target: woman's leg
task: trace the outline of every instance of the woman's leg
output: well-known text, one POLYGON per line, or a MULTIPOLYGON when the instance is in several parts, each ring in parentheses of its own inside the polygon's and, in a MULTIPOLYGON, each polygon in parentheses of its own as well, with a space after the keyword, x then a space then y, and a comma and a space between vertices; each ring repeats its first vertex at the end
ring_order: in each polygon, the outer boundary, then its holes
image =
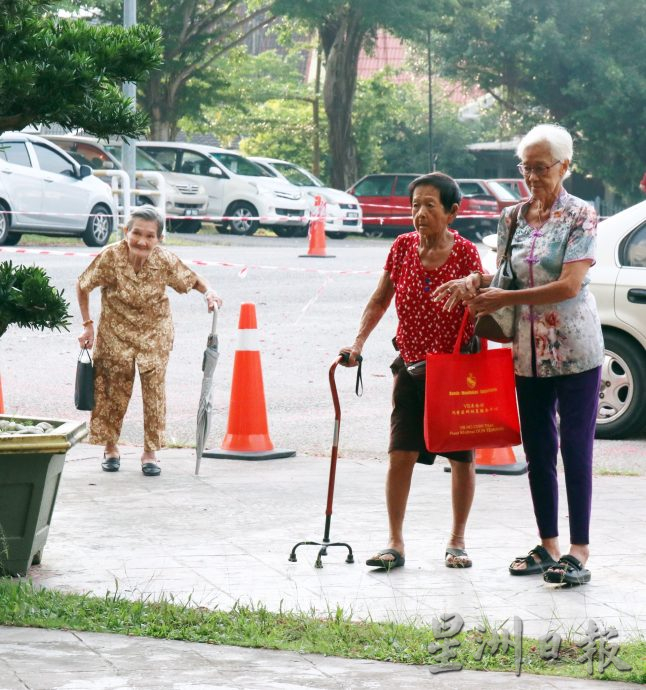
POLYGON ((96 358, 94 362, 95 380, 95 403, 90 422, 90 443, 105 446, 106 455, 110 457, 118 456, 118 442, 124 417, 131 397, 134 379, 134 361, 113 361, 96 358))
MULTIPOLYGON (((557 470, 558 439, 556 423, 556 392, 554 382, 548 378, 521 377, 517 375, 516 384, 523 445, 528 465, 528 475, 535 516, 542 544, 556 561, 560 555, 558 540, 558 493, 557 470)), ((512 567, 519 570, 526 568, 526 563, 521 560, 513 562, 512 567)))
POLYGON ((168 360, 167 356, 158 359, 153 366, 138 369, 141 382, 144 426, 144 451, 142 455, 142 462, 156 462, 155 451, 163 447, 165 443, 166 410, 165 379, 168 360))
MULTIPOLYGON (((453 522, 450 538, 446 547, 465 549, 465 529, 475 493, 475 466, 473 462, 462 462, 450 459, 451 467, 451 491, 453 522)), ((457 564, 463 556, 448 556, 457 564)))
POLYGON ((561 446, 565 474, 570 530, 570 554, 585 564, 589 555, 589 529, 591 508, 593 445, 598 403, 600 367, 580 374, 559 377, 558 397, 559 405, 561 446))
MULTIPOLYGON (((403 525, 413 472, 418 455, 418 451, 402 451, 394 450, 389 452, 389 466, 386 479, 385 491, 389 525, 389 533, 388 548, 395 549, 403 556, 405 552, 405 548, 403 536, 403 525)), ((386 554, 380 559, 384 561, 395 560, 393 554, 386 554)))

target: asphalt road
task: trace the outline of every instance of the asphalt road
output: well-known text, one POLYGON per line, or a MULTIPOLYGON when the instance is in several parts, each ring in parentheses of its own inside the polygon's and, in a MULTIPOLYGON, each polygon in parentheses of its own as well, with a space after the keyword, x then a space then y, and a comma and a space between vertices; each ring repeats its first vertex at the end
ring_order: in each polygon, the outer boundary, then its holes
MULTIPOLYGON (((352 238, 327 241, 328 258, 301 257, 307 250, 306 238, 284 239, 269 236, 239 237, 219 235, 189 237, 171 235, 172 248, 184 261, 209 261, 207 266, 194 266, 217 290, 225 302, 219 318, 220 357, 215 376, 213 424, 209 447, 219 447, 226 429, 240 303, 251 302, 256 305, 270 434, 275 447, 294 449, 300 454, 329 455, 332 440, 334 416, 327 373, 340 347, 352 342, 362 310, 382 270, 391 239, 352 238)), ((46 333, 10 328, 0 342, 0 368, 6 410, 12 413, 60 418, 79 418, 73 404, 73 385, 78 348, 77 337, 81 329, 73 285, 94 251, 79 243, 72 247, 50 246, 44 237, 38 246, 23 246, 30 253, 16 254, 0 250, 0 259, 41 265, 69 298, 74 319, 70 332, 46 333), (65 256, 47 251, 74 253, 65 256)), ((395 355, 390 342, 395 332, 396 320, 392 307, 364 347, 364 394, 360 399, 354 395, 354 371, 338 367, 336 377, 341 403, 340 455, 363 459, 383 457, 387 448, 390 399, 390 363, 395 355)), ((167 436, 170 444, 193 445, 201 378, 201 361, 211 321, 200 295, 179 295, 170 290, 176 333, 167 379, 168 411, 167 436)), ((597 441, 595 463, 597 471, 646 472, 646 435, 623 441, 597 441)), ((140 393, 137 386, 123 429, 123 442, 141 445, 143 436, 140 393)), ((99 293, 92 294, 92 315, 99 316, 99 293)))

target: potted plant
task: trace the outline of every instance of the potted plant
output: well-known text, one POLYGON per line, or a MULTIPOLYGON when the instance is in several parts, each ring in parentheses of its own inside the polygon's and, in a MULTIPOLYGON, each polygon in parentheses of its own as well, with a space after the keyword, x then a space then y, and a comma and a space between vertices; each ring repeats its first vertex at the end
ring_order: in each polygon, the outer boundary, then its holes
MULTIPOLYGON (((23 417, 0 414, 0 570, 13 575, 25 575, 31 563, 39 563, 48 532, 67 450, 87 434, 84 422, 23 417)), ((56 330, 67 329, 70 321, 69 306, 61 291, 52 286, 46 273, 40 267, 13 265, 10 261, 0 262, 0 337, 10 325, 41 330, 50 329, 56 330)))

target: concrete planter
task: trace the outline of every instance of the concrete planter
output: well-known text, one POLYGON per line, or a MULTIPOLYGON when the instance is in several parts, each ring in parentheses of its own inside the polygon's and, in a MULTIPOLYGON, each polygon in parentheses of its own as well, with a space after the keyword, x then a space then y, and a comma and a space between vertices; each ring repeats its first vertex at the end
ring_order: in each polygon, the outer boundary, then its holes
POLYGON ((85 422, 0 415, 0 420, 14 420, 18 422, 47 422, 55 428, 46 433, 17 434, 0 438, 0 570, 11 575, 25 576, 30 565, 40 563, 44 546, 47 538, 67 450, 85 437, 87 433, 85 422))

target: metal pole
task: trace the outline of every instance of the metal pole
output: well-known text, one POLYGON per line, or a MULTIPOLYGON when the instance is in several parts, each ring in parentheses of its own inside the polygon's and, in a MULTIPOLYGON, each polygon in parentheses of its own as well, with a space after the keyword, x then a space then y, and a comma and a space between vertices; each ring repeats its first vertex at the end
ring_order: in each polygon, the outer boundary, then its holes
POLYGON ((435 171, 435 165, 433 147, 433 114, 432 91, 432 67, 431 44, 431 31, 429 27, 427 30, 427 56, 428 78, 428 144, 429 166, 429 171, 435 171))
MULTIPOLYGON (((130 180, 130 186, 131 192, 136 188, 136 151, 134 143, 129 139, 124 137, 123 145, 122 162, 123 168, 128 175, 130 180)), ((124 0, 123 23, 125 29, 133 26, 137 24, 136 11, 136 0, 124 0)), ((136 84, 133 82, 128 82, 123 84, 123 91, 124 95, 131 99, 133 110, 136 106, 136 84)), ((131 205, 135 205, 136 201, 135 196, 132 192, 129 201, 131 205)))

